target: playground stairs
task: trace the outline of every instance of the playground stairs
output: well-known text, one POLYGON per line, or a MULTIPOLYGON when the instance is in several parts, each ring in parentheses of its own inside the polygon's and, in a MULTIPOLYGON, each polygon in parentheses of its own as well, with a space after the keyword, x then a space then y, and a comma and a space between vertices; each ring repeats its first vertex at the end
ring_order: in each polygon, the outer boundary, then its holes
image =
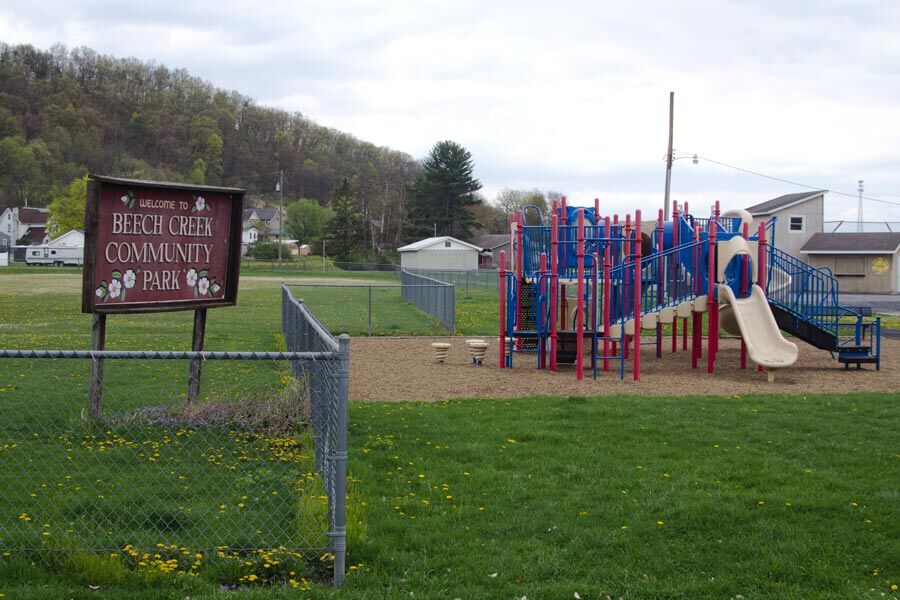
POLYGON ((831 351, 838 347, 838 340, 835 334, 806 319, 802 313, 796 312, 770 301, 770 307, 780 329, 787 332, 813 346, 820 349, 831 351))
POLYGON ((873 364, 880 369, 880 320, 865 321, 860 311, 839 306, 837 282, 830 272, 810 265, 775 248, 770 249, 768 302, 779 328, 817 348, 831 352, 847 368, 854 363, 859 370, 862 364, 873 364), (842 321, 842 317, 856 322, 842 321))
POLYGON ((535 318, 536 306, 535 290, 533 284, 527 279, 520 280, 520 300, 518 320, 518 330, 524 333, 519 336, 519 350, 526 351, 536 351, 538 346, 537 331, 537 326, 535 318))

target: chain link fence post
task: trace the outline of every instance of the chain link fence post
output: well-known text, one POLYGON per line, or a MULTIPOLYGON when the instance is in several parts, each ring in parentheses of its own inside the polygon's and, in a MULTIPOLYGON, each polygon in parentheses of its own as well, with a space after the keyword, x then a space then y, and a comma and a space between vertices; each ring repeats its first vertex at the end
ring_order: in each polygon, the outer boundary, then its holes
POLYGON ((350 352, 350 337, 344 333, 338 340, 339 348, 337 355, 338 365, 336 375, 337 382, 336 405, 337 413, 333 459, 335 474, 335 506, 333 531, 331 535, 332 546, 335 560, 334 565, 334 583, 337 588, 343 585, 345 569, 346 541, 346 492, 348 449, 348 407, 350 352))

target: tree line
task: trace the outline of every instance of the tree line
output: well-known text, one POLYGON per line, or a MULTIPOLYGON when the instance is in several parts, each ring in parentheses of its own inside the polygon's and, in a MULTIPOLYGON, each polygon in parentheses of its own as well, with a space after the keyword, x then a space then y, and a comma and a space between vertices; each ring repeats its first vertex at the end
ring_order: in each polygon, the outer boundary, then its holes
POLYGON ((128 178, 233 186, 247 189, 250 204, 273 205, 277 199, 274 186, 283 170, 286 211, 284 223, 299 222, 299 233, 312 243, 323 237, 343 236, 342 258, 363 259, 388 254, 402 244, 434 233, 470 239, 477 231, 498 232, 505 230, 505 209, 487 203, 479 193, 481 186, 474 176, 474 163, 467 149, 449 140, 436 143, 422 163, 405 153, 361 141, 351 135, 317 124, 301 113, 259 106, 241 92, 221 90, 182 69, 170 69, 157 63, 101 55, 88 48, 69 49, 59 44, 45 51, 32 46, 0 44, 0 206, 48 206, 54 201, 60 216, 50 222, 57 231, 73 218, 64 203, 81 189, 80 181, 88 172, 128 178))

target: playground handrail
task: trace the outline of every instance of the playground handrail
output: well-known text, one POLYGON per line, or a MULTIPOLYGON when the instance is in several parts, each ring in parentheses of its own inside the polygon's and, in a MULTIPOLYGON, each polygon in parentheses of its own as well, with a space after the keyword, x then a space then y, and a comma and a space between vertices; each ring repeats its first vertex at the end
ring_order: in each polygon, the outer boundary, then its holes
POLYGON ((768 274, 765 291, 769 302, 785 310, 798 318, 810 323, 816 327, 837 337, 839 333, 839 324, 841 317, 860 317, 858 312, 839 306, 839 289, 838 282, 828 269, 813 266, 779 249, 769 246, 768 251, 768 274))

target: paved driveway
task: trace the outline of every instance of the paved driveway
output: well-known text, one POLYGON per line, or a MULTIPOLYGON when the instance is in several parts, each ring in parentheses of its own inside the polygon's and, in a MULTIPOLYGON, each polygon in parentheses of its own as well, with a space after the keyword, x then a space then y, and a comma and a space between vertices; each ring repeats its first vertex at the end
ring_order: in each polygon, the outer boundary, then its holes
POLYGON ((871 307, 874 313, 900 315, 900 295, 882 294, 863 294, 841 293, 839 297, 840 305, 848 307, 867 306, 871 307))

